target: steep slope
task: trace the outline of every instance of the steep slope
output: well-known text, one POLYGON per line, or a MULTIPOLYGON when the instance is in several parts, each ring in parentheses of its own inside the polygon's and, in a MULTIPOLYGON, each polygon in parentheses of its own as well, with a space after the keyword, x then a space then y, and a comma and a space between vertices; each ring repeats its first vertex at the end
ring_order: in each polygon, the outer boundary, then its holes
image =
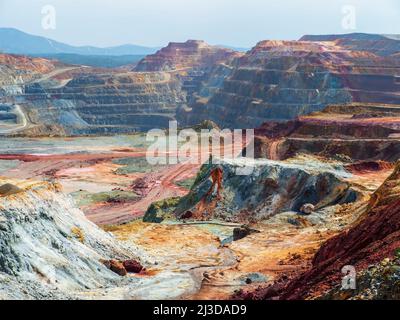
POLYGON ((189 40, 183 43, 171 43, 154 54, 146 56, 143 60, 138 63, 134 70, 140 72, 147 71, 178 71, 188 69, 198 69, 208 68, 218 63, 221 63, 239 54, 232 50, 220 47, 211 46, 203 41, 197 40, 189 40))
POLYGON ((268 121, 256 130, 255 144, 256 148, 256 157, 272 159, 276 160, 289 158, 299 153, 304 153, 350 160, 379 160, 396 161, 400 156, 400 105, 366 104, 356 104, 329 106, 322 111, 313 113, 307 116, 302 116, 295 120, 283 123, 268 121))
POLYGON ((0 54, 0 134, 6 134, 15 130, 18 130, 24 127, 25 121, 22 110, 19 106, 14 104, 14 97, 23 93, 25 83, 38 79, 62 66, 62 65, 54 61, 40 58, 32 58, 23 56, 4 54, 0 54))
POLYGON ((371 196, 369 201, 362 207, 363 212, 359 219, 344 231, 325 242, 314 257, 310 268, 292 279, 281 279, 267 287, 240 294, 241 298, 258 299, 313 299, 317 298, 342 299, 377 299, 381 298, 388 299, 398 299, 398 272, 400 240, 400 191, 399 187, 400 177, 400 163, 398 162, 393 172, 382 185, 371 196), (341 269, 345 266, 353 266, 357 272, 356 283, 356 289, 343 290, 341 287, 344 274, 341 269))
POLYGON ((372 195, 368 205, 368 209, 361 221, 345 232, 329 240, 323 245, 314 258, 312 269, 291 283, 287 288, 282 298, 294 298, 310 294, 318 295, 321 289, 325 290, 336 283, 334 281, 344 275, 340 273, 342 266, 349 265, 353 265, 358 272, 366 269, 369 265, 380 262, 385 258, 394 258, 396 251, 400 246, 400 191, 399 187, 400 177, 400 163, 398 163, 393 173, 379 189, 372 195))
MULTIPOLYGON (((228 49, 210 46, 201 41, 189 41, 181 44, 171 44, 157 53, 143 59, 135 69, 141 72, 130 71, 126 68, 107 70, 106 69, 72 66, 65 66, 47 72, 37 79, 21 80, 18 89, 7 96, 8 109, 14 108, 18 105, 27 123, 22 129, 20 124, 13 129, 8 127, 1 131, 8 134, 36 136, 41 135, 66 135, 127 133, 158 128, 167 128, 169 121, 178 118, 180 111, 187 109, 187 102, 192 100, 194 96, 201 95, 205 96, 210 95, 222 84, 224 77, 231 71, 222 62, 232 59, 240 54, 228 49)), ((9 116, 16 117, 9 112, 2 117, 9 122, 9 116)))
POLYGON ((383 35, 375 34, 353 33, 348 34, 336 35, 307 35, 302 37, 299 41, 335 41, 335 43, 347 49, 359 51, 365 51, 373 53, 377 55, 384 56, 389 56, 394 54, 400 52, 400 37, 397 35, 383 35))
MULTIPOLYGON (((186 96, 186 100, 189 105, 195 102, 199 97, 204 98, 209 97, 222 86, 224 79, 232 72, 231 63, 236 59, 244 54, 226 48, 209 45, 203 41, 195 40, 189 40, 183 43, 169 43, 167 47, 163 48, 153 55, 149 55, 137 64, 134 70, 140 72, 154 72, 161 71, 174 73, 180 80, 182 84, 182 89, 186 96)), ((190 122, 184 118, 189 107, 186 106, 176 114, 178 119, 183 125, 190 122)), ((208 120, 204 117, 199 123, 203 120, 208 120)))
MULTIPOLYGON (((60 192, 57 185, 17 181, 11 181, 0 179, 0 185, 14 185, 14 192, 0 193, 0 298, 15 299, 64 299, 75 298, 79 296, 89 298, 99 297, 106 294, 108 289, 118 286, 127 286, 126 290, 137 281, 123 278, 105 267, 100 259, 137 259, 141 252, 135 245, 126 246, 87 220, 82 212, 75 208, 73 201, 60 192)), ((114 298, 113 293, 109 293, 109 298, 114 298)))
POLYGON ((41 58, 31 58, 23 56, 4 54, 0 54, 0 97, 1 95, 1 90, 5 90, 8 86, 17 85, 23 84, 25 82, 36 78, 43 74, 48 73, 54 70, 56 66, 56 62, 41 58))
POLYGON ((265 219, 280 213, 288 211, 295 211, 299 212, 303 205, 311 203, 317 210, 334 204, 351 202, 356 200, 359 194, 356 188, 352 187, 351 183, 346 182, 344 178, 349 177, 349 173, 339 166, 323 163, 311 158, 305 159, 301 158, 285 162, 277 162, 266 160, 252 160, 245 158, 230 160, 225 159, 216 165, 204 164, 197 178, 188 195, 182 198, 178 204, 174 214, 181 218, 207 219, 220 218, 230 221, 255 221, 265 219))
MULTIPOLYGON (((6 72, 26 86, 10 87, 3 86, 0 90, 15 94, 7 98, 14 104, 21 104, 23 112, 27 112, 28 129, 17 134, 55 134, 59 135, 121 133, 167 127, 168 120, 177 119, 181 126, 195 125, 205 120, 212 120, 221 127, 254 128, 268 120, 281 121, 291 120, 303 115, 322 110, 332 104, 357 104, 393 105, 400 104, 399 89, 400 60, 397 55, 383 56, 343 45, 338 40, 317 42, 307 41, 262 41, 247 53, 240 53, 227 49, 208 45, 202 41, 190 40, 184 43, 173 43, 140 61, 133 71, 125 69, 106 70, 65 66, 76 70, 62 77, 58 70, 46 71, 42 80, 29 83, 19 78, 19 72, 16 68, 6 72), (128 117, 121 117, 125 112, 128 117)), ((10 83, 6 75, 4 83, 10 83)))
POLYGON ((24 94, 19 97, 19 104, 23 106, 30 124, 30 128, 19 134, 34 134, 44 127, 59 127, 51 134, 57 134, 57 129, 62 134, 74 135, 81 134, 107 134, 133 132, 155 128, 168 128, 168 121, 175 119, 176 109, 185 102, 185 97, 180 88, 180 82, 173 76, 167 73, 101 72, 101 70, 92 72, 89 71, 74 75, 64 86, 46 87, 45 83, 35 83, 26 85, 24 94))
POLYGON ((386 103, 400 103, 399 86, 396 76, 400 73, 400 61, 394 57, 381 57, 365 51, 354 51, 334 42, 286 41, 262 41, 242 57, 237 59, 233 65, 234 70, 228 75, 223 83, 222 88, 209 98, 197 101, 191 105, 191 109, 185 117, 190 122, 195 123, 202 119, 211 119, 221 126, 242 128, 247 127, 256 127, 266 120, 285 120, 292 119, 300 115, 320 110, 330 104, 357 102, 386 103))

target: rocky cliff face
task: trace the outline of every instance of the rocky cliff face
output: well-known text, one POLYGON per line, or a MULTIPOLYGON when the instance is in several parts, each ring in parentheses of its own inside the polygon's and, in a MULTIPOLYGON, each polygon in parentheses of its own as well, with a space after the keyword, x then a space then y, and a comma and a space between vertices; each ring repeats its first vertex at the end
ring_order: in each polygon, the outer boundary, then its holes
POLYGON ((61 126, 69 134, 95 134, 132 132, 157 128, 168 128, 168 121, 175 119, 176 109, 185 102, 185 96, 180 89, 180 83, 174 76, 167 73, 139 73, 127 72, 125 73, 84 73, 77 75, 64 86, 53 88, 45 88, 37 83, 26 86, 25 93, 22 97, 28 118, 32 124, 61 126))
MULTIPOLYGON (((162 71, 175 73, 182 83, 182 90, 186 93, 188 105, 194 103, 200 97, 205 98, 209 97, 222 86, 224 79, 230 74, 231 70, 230 66, 235 59, 244 54, 228 49, 209 45, 203 41, 193 40, 189 40, 183 43, 171 43, 166 47, 160 50, 156 53, 148 56, 138 63, 134 70, 141 72, 156 72, 162 71)), ((182 123, 186 123, 182 115, 178 112, 177 117, 182 123)), ((206 118, 201 120, 208 120, 206 118)))
POLYGON ((141 72, 158 71, 181 71, 189 69, 207 69, 214 66, 216 64, 222 63, 240 54, 232 50, 209 45, 203 41, 195 40, 189 40, 184 43, 169 43, 167 47, 163 48, 153 55, 149 55, 142 60, 138 64, 133 70, 141 72))
MULTIPOLYGON (((30 79, 20 79, 19 91, 10 94, 8 100, 23 106, 28 124, 23 130, 16 131, 20 135, 66 135, 126 133, 138 131, 145 131, 155 128, 167 128, 169 120, 175 120, 179 112, 186 109, 188 104, 196 95, 209 96, 221 86, 224 78, 230 71, 229 67, 224 67, 223 62, 230 61, 239 54, 231 50, 210 46, 201 41, 188 41, 184 43, 172 43, 155 54, 147 57, 141 61, 134 71, 120 70, 105 70, 72 66, 66 66, 53 70, 39 70, 46 74, 30 79)), ((15 75, 18 71, 14 70, 11 74, 15 75)), ((10 64, 15 64, 14 59, 10 64)))
POLYGON ((0 54, 0 97, 22 93, 22 86, 25 82, 30 81, 54 70, 57 64, 56 62, 40 58, 31 58, 23 56, 4 54, 0 54))
POLYGON ((221 89, 216 92, 208 99, 191 104, 192 110, 184 117, 193 123, 205 118, 211 119, 222 126, 235 127, 258 127, 265 119, 285 120, 292 119, 300 115, 320 110, 330 104, 358 102, 389 103, 399 103, 399 84, 396 77, 400 71, 400 61, 394 57, 381 57, 366 51, 357 51, 334 42, 286 41, 262 41, 250 51, 235 61, 232 72, 225 79, 221 89))
POLYGON ((358 212, 359 217, 350 224, 345 230, 326 241, 315 254, 310 266, 303 271, 291 277, 283 276, 271 284, 257 289, 239 293, 237 298, 254 299, 337 299, 341 300, 348 299, 399 299, 398 282, 400 258, 400 227, 399 223, 400 207, 399 187, 400 175, 400 165, 398 161, 393 172, 379 188, 369 197, 352 207, 343 207, 336 212, 336 216, 358 212), (345 266, 355 268, 356 289, 351 289, 342 288, 342 281, 347 273, 342 271, 345 266))
POLYGON ((0 86, 7 85, 20 84, 28 80, 33 79, 38 76, 49 72, 55 69, 56 62, 45 59, 39 58, 31 58, 23 56, 4 54, 0 54, 0 86))
POLYGON ((124 69, 107 71, 85 68, 57 66, 46 60, 7 56, 8 74, 12 74, 13 79, 3 75, 2 91, 8 90, 14 101, 25 105, 31 125, 24 132, 59 131, 66 134, 92 134, 129 132, 167 126, 168 120, 177 119, 181 126, 192 125, 208 120, 214 120, 220 127, 251 128, 257 127, 267 120, 284 121, 294 119, 299 116, 321 110, 332 104, 368 103, 377 104, 400 104, 400 61, 397 50, 398 40, 369 35, 348 37, 334 36, 303 38, 310 41, 261 41, 251 50, 245 54, 222 48, 211 46, 201 41, 190 40, 184 43, 171 43, 156 53, 145 58, 131 72, 124 69), (4 83, 26 83, 15 92, 4 83), (386 43, 382 53, 371 49, 378 48, 378 43, 372 46, 371 42, 386 43), (37 70, 42 79, 32 81, 36 76, 28 70, 37 70), (25 80, 19 76, 20 72, 30 74, 25 80), (362 42, 363 45, 349 44, 349 42, 362 42), (23 66, 24 71, 18 70, 18 65, 23 66))
MULTIPOLYGON (((336 284, 343 275, 340 270, 346 265, 353 265, 359 273, 367 269, 370 265, 379 263, 385 259, 389 261, 395 257, 400 246, 400 227, 399 223, 400 209, 399 185, 400 177, 400 164, 398 163, 393 173, 386 181, 371 197, 364 217, 350 229, 326 242, 314 257, 312 268, 297 279, 293 281, 283 290, 282 299, 300 298, 309 295, 321 295, 336 284)), ((386 285, 391 281, 392 289, 386 299, 393 299, 397 293, 394 274, 388 270, 387 275, 381 283, 386 285)), ((380 284, 377 284, 375 293, 373 286, 369 287, 372 296, 382 295, 380 284)), ((349 298, 353 295, 358 295, 358 291, 342 293, 342 297, 349 298)), ((360 285, 359 289, 364 287, 360 285)))
POLYGON ((343 47, 351 50, 360 51, 365 51, 373 53, 377 55, 384 56, 389 56, 398 53, 400 50, 400 38, 396 36, 374 34, 352 33, 354 34, 330 35, 307 35, 302 37, 299 41, 333 41, 337 44, 343 47))
POLYGON ((285 159, 300 153, 304 153, 344 159, 352 160, 379 160, 396 161, 400 155, 400 146, 399 142, 400 132, 400 107, 396 105, 353 104, 329 106, 320 112, 316 112, 309 115, 300 117, 296 120, 284 123, 274 122, 266 122, 256 131, 255 150, 256 157, 274 159, 285 159))
MULTIPOLYGON (((14 187, 10 188, 0 188, 0 298, 13 299, 65 299, 81 297, 91 298, 98 297, 105 294, 107 288, 112 288, 116 286, 130 286, 129 281, 124 283, 123 278, 106 268, 99 260, 104 259, 137 259, 141 251, 133 245, 126 246, 87 220, 82 212, 76 208, 72 200, 60 192, 57 185, 42 183, 0 180, 0 184, 14 187)), ((113 298, 112 294, 108 297, 113 298)))
POLYGON ((221 218, 225 220, 242 221, 255 221, 265 219, 282 212, 291 211, 299 211, 303 205, 310 203, 318 209, 335 204, 356 201, 358 193, 344 178, 350 175, 342 168, 316 161, 293 160, 288 162, 275 162, 267 160, 258 160, 252 161, 245 158, 241 158, 233 160, 225 160, 217 165, 204 165, 201 170, 189 194, 180 201, 174 213, 179 217, 201 219, 221 218), (241 176, 241 172, 247 174, 241 176))

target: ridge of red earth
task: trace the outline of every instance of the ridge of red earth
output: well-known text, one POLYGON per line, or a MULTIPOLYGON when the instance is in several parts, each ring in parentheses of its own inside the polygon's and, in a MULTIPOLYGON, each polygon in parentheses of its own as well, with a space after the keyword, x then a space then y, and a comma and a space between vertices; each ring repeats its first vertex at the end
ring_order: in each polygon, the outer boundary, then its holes
POLYGON ((359 272, 387 258, 394 258, 396 249, 400 248, 400 162, 398 161, 393 172, 382 185, 374 192, 365 206, 365 213, 348 229, 326 241, 317 252, 312 261, 312 266, 306 271, 291 278, 281 279, 268 287, 240 293, 236 298, 253 299, 274 299, 285 300, 314 299, 319 297, 340 284, 343 276, 341 271, 344 266, 351 265, 359 272))

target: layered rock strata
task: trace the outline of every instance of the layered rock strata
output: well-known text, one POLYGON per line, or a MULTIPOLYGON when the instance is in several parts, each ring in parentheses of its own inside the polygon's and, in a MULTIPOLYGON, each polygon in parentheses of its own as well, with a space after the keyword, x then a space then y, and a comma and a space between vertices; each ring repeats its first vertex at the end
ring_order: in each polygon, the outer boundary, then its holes
POLYGON ((59 125, 69 134, 106 134, 141 131, 156 128, 167 128, 170 120, 175 119, 176 110, 180 105, 185 103, 185 97, 180 88, 180 82, 168 73, 137 73, 130 72, 118 74, 83 74, 75 77, 64 86, 60 88, 44 88, 38 83, 26 86, 22 105, 24 105, 29 119, 32 124, 45 125, 59 125))
POLYGON ((283 123, 277 122, 266 122, 256 130, 255 149, 255 156, 261 158, 267 158, 277 160, 292 157, 299 153, 313 154, 328 157, 332 157, 346 161, 357 160, 377 160, 396 161, 400 156, 400 109, 399 105, 363 104, 353 104, 349 105, 336 105, 327 107, 323 111, 300 117, 296 120, 283 123))
POLYGON ((221 126, 243 128, 257 127, 266 120, 286 120, 296 118, 297 116, 321 110, 329 104, 340 104, 356 102, 393 104, 400 103, 398 75, 400 74, 400 60, 394 56, 382 57, 366 51, 358 51, 343 47, 335 42, 285 41, 262 41, 242 57, 235 60, 231 66, 233 70, 225 79, 221 88, 210 97, 194 102, 188 114, 182 116, 193 124, 204 118, 211 119, 221 126))
POLYGON ((397 269, 398 262, 390 264, 391 260, 398 258, 398 249, 400 245, 400 227, 399 223, 400 207, 399 187, 400 175, 400 163, 398 163, 392 174, 377 191, 373 193, 365 209, 365 213, 357 222, 342 233, 330 239, 319 249, 314 258, 310 269, 284 285, 278 284, 265 290, 259 290, 258 297, 286 299, 295 299, 325 297, 334 297, 338 299, 347 299, 358 296, 364 290, 369 292, 364 298, 379 298, 392 299, 398 297, 397 284, 397 269), (351 265, 360 276, 362 282, 353 290, 340 290, 341 282, 343 276, 342 267, 351 265), (385 276, 378 271, 387 266, 385 276), (332 295, 328 294, 331 289, 334 289, 332 295), (380 283, 374 280, 381 277, 380 283), (376 273, 371 273, 374 269, 376 273), (366 286, 370 290, 365 290, 366 286))

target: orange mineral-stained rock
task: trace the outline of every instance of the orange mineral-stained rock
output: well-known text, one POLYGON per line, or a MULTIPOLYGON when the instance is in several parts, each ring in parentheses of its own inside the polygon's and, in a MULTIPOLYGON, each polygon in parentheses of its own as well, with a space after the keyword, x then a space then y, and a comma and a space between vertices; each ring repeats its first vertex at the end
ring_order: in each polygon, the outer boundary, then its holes
POLYGON ((173 42, 169 43, 167 47, 163 48, 153 55, 149 55, 139 62, 134 71, 146 72, 151 71, 182 71, 191 68, 202 68, 209 67, 215 64, 224 62, 234 57, 240 56, 241 54, 232 50, 220 47, 208 45, 206 42, 198 40, 189 40, 183 43, 177 43, 173 42))
POLYGON ((121 276, 123 276, 127 275, 127 271, 124 266, 122 262, 114 259, 110 259, 112 260, 103 260, 99 261, 101 262, 109 269, 115 273, 121 276))
MULTIPOLYGON (((371 201, 365 206, 366 212, 353 226, 324 243, 314 257, 311 268, 289 282, 277 283, 270 287, 257 293, 250 293, 250 296, 267 299, 293 299, 316 298, 326 293, 331 289, 340 284, 343 276, 342 267, 349 265, 353 266, 358 273, 365 270, 371 265, 376 264, 393 257, 400 246, 400 162, 398 162, 393 173, 371 197, 371 201)), ((243 297, 248 296, 247 292, 243 297)))

